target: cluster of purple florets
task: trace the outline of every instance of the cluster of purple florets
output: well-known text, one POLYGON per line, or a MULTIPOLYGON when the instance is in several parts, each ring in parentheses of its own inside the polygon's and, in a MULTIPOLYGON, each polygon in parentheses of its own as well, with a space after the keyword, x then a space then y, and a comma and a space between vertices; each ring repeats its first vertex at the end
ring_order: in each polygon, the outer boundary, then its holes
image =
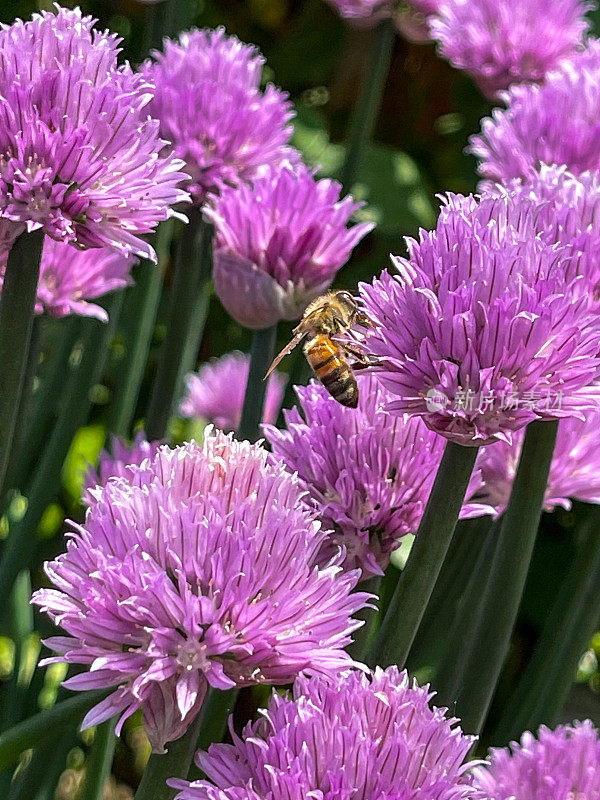
MULTIPOLYGON (((483 179, 480 195, 446 195, 435 228, 407 241, 407 255, 393 257, 392 267, 359 288, 359 304, 372 323, 358 343, 372 358, 369 374, 359 377, 359 408, 344 408, 317 382, 297 389, 299 406, 284 413, 285 429, 275 428, 286 380, 275 372, 268 382, 263 420, 269 448, 236 440, 249 368, 249 358, 235 352, 190 374, 179 414, 209 423, 202 440, 172 448, 138 434, 131 445, 117 438, 86 477, 86 521, 72 528, 66 551, 45 566, 53 588, 40 589, 33 599, 66 633, 46 640, 55 660, 84 667, 65 682, 70 689, 111 691, 85 718, 87 727, 119 715, 118 729, 138 709, 154 751, 183 735, 201 712, 207 692, 259 684, 294 685, 290 695, 273 694, 260 720, 197 758, 205 779, 173 782, 181 800, 269 800, 282 797, 357 800, 567 800, 600 796, 600 743, 589 723, 528 734, 510 750, 494 750, 485 766, 466 760, 473 741, 445 711, 431 706, 432 693, 395 668, 367 670, 347 653, 362 608, 375 598, 357 585, 383 572, 404 537, 417 533, 446 441, 481 447, 460 516, 500 515, 507 505, 526 426, 534 420, 561 420, 544 507, 600 501, 600 460, 594 441, 600 410, 600 270, 596 261, 600 236, 600 47, 586 39, 588 3, 577 0, 524 0, 510 12, 496 0, 414 0, 409 11, 454 65, 472 75, 485 93, 503 102, 470 143, 483 179)), ((215 227, 214 283, 223 307, 241 324, 254 330, 301 317, 309 302, 326 290, 373 224, 350 222, 361 205, 306 165, 291 144, 293 109, 285 92, 261 83, 264 60, 257 50, 220 30, 184 32, 137 71, 117 63, 118 37, 97 31, 81 12, 61 9, 0 29, 0 278, 13 242, 25 231, 43 229, 45 238, 36 303, 37 313, 107 317, 91 300, 128 284, 135 257, 156 258, 143 236, 193 203, 215 227)), ((406 26, 406 5, 389 1, 331 2, 346 19, 406 26)))
POLYGON ((224 304, 242 324, 263 328, 279 319, 299 316, 309 301, 328 286, 359 240, 373 227, 366 223, 346 228, 357 206, 350 197, 341 200, 339 183, 316 179, 291 144, 293 108, 286 94, 272 85, 261 88, 263 56, 223 30, 192 30, 170 41, 135 73, 128 65, 117 66, 119 37, 93 29, 94 20, 77 10, 58 9, 56 14, 44 12, 0 31, 0 57, 6 66, 0 79, 0 280, 13 242, 22 232, 42 228, 47 235, 42 261, 36 310, 56 316, 79 314, 107 318, 104 310, 88 301, 128 284, 135 255, 155 260, 154 250, 140 235, 153 231, 159 221, 173 215, 184 217, 189 201, 205 210, 217 226, 216 268, 217 290, 224 304), (261 236, 256 243, 244 241, 243 231, 262 210, 261 236))

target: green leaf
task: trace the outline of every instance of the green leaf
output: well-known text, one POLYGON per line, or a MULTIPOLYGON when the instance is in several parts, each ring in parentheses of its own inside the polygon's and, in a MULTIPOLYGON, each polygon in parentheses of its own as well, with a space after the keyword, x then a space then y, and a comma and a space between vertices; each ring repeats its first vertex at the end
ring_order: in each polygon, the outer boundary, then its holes
POLYGON ((73 722, 82 719, 86 712, 109 693, 105 690, 83 693, 60 703, 48 710, 43 711, 11 728, 0 736, 0 771, 17 762, 22 752, 33 747, 37 747, 68 729, 73 722))
POLYGON ((62 469, 62 481, 64 487, 74 502, 78 502, 81 497, 85 473, 90 466, 96 463, 100 452, 105 443, 106 431, 103 425, 96 424, 80 427, 74 436, 62 469))
MULTIPOLYGON (((375 235, 397 237, 400 245, 400 237, 416 233, 419 227, 431 227, 435 224, 436 212, 432 194, 429 190, 416 162, 408 154, 385 145, 369 144, 364 160, 352 189, 355 198, 366 203, 366 207, 358 211, 357 218, 374 221, 377 225, 375 235)), ((310 165, 321 167, 319 175, 336 177, 344 161, 345 146, 330 141, 326 120, 318 110, 305 105, 299 107, 293 142, 310 165)))

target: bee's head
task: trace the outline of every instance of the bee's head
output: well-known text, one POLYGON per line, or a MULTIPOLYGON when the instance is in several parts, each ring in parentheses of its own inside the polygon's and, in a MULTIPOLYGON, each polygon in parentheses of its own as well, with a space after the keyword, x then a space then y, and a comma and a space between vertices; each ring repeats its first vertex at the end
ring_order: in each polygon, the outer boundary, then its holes
POLYGON ((348 326, 358 325, 367 328, 373 328, 373 321, 363 312, 360 309, 358 301, 351 293, 345 290, 342 290, 336 293, 336 297, 337 303, 343 315, 348 326))
POLYGON ((358 310, 358 308, 356 300, 351 293, 345 290, 342 290, 336 293, 336 299, 338 302, 344 309, 349 316, 355 314, 358 310))

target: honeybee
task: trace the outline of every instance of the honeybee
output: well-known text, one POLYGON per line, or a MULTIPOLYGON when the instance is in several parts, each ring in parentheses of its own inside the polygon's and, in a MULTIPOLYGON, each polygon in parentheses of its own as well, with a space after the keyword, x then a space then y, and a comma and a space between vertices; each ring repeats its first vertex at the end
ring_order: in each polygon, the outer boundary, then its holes
POLYGON ((357 408, 359 395, 356 378, 347 359, 347 355, 352 355, 362 367, 369 363, 368 357, 358 348, 348 343, 340 344, 333 341, 332 337, 344 333, 356 325, 372 328, 372 322, 368 316, 359 310, 356 300, 348 291, 342 290, 322 295, 309 304, 300 322, 293 331, 293 338, 275 358, 266 374, 265 379, 270 375, 284 357, 288 354, 306 337, 303 347, 303 351, 309 364, 317 377, 333 398, 343 405, 352 408, 357 408))

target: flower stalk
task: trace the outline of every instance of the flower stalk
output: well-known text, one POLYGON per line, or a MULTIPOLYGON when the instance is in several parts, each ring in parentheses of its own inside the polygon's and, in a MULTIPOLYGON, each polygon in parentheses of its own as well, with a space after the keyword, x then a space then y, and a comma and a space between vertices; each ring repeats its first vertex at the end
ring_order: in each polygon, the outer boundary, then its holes
POLYGON ((135 800, 171 800, 175 795, 176 791, 167 785, 167 780, 175 776, 186 778, 192 763, 201 724, 202 717, 200 713, 183 736, 167 745, 165 754, 154 753, 150 756, 137 791, 135 795, 135 800))
POLYGON ((368 664, 386 667, 394 663, 400 667, 404 664, 436 582, 453 535, 478 452, 478 447, 465 447, 449 441, 446 446, 407 564, 401 574, 393 596, 373 647, 368 657, 368 664))
POLYGON ((499 545, 501 520, 496 520, 490 527, 480 548, 477 558, 469 574, 462 580, 464 588, 453 623, 448 629, 449 633, 445 642, 445 648, 436 671, 435 685, 439 703, 452 703, 460 685, 462 673, 469 656, 472 632, 480 621, 482 608, 481 599, 485 592, 496 551, 499 545))
POLYGON ((207 750, 211 744, 221 742, 227 729, 227 722, 235 706, 240 690, 238 689, 220 690, 209 687, 205 700, 201 716, 202 717, 197 742, 198 749, 207 750))
MULTIPOLYGON (((425 611, 407 661, 407 668, 411 673, 420 668, 439 664, 449 643, 454 646, 454 636, 444 636, 461 618, 460 610, 463 606, 463 599, 468 593, 469 577, 478 574, 478 560, 486 539, 486 531, 491 525, 489 516, 480 518, 459 520, 430 599, 425 611)), ((443 670, 435 684, 438 693, 438 683, 443 677, 443 670)))
POLYGON ((160 224, 155 238, 158 264, 144 263, 140 268, 141 273, 125 302, 128 306, 126 312, 133 317, 134 324, 129 343, 124 368, 120 378, 120 389, 111 410, 110 431, 121 436, 128 435, 133 419, 146 366, 160 301, 164 275, 173 229, 173 220, 167 220, 160 224))
POLYGON ((28 504, 25 516, 12 527, 0 564, 0 600, 5 601, 19 572, 30 565, 36 549, 37 529, 45 509, 54 497, 60 485, 61 469, 76 431, 85 423, 91 404, 90 389, 100 379, 108 353, 109 346, 115 330, 124 293, 119 291, 111 300, 109 322, 105 324, 92 320, 83 320, 82 327, 85 331, 81 361, 78 367, 66 382, 60 404, 60 415, 43 451, 39 456, 37 466, 27 490, 28 504))
POLYGON ((194 206, 188 210, 189 222, 183 230, 177 251, 169 306, 167 332, 161 350, 158 368, 153 387, 146 422, 146 432, 149 440, 161 439, 165 436, 173 407, 181 392, 183 376, 193 365, 202 335, 208 306, 212 265, 212 226, 203 220, 201 208, 194 206))
POLYGON ((6 690, 4 694, 0 724, 1 730, 7 730, 22 719, 28 686, 23 683, 23 671, 27 669, 27 660, 30 655, 27 648, 28 640, 34 631, 33 610, 30 604, 31 594, 31 582, 29 572, 25 570, 17 576, 10 599, 11 621, 11 637, 14 644, 13 669, 10 681, 6 685, 6 690))
POLYGON ((86 782, 82 800, 101 800, 104 796, 104 786, 110 774, 116 742, 115 732, 116 718, 100 724, 97 728, 89 757, 87 761, 86 782))
POLYGON ((452 702, 452 707, 466 729, 478 734, 483 726, 508 647, 522 595, 540 520, 545 491, 557 434, 558 420, 532 422, 527 428, 522 451, 509 503, 504 515, 488 577, 479 600, 479 613, 474 623, 467 650, 467 657, 456 692, 453 696, 443 698, 444 702, 452 702))
POLYGON ((3 491, 27 365, 33 326, 34 311, 39 275, 44 232, 40 229, 30 233, 23 233, 17 238, 9 252, 0 299, 0 402, 0 496, 3 491))
POLYGON ((14 433, 8 465, 5 478, 4 495, 0 500, 0 514, 9 505, 13 490, 19 488, 25 474, 24 465, 28 460, 25 454, 31 452, 30 437, 34 410, 37 404, 37 398, 34 389, 38 371, 41 347, 41 316, 35 315, 33 322, 29 352, 26 366, 17 418, 20 422, 14 433))
POLYGON ((28 426, 26 441, 20 453, 20 457, 11 468, 11 485, 24 491, 26 478, 31 475, 35 462, 43 448, 47 437, 51 434, 52 426, 59 411, 59 403, 65 387, 65 376, 69 371, 69 362, 81 332, 81 319, 73 316, 59 322, 61 329, 58 335, 54 351, 50 356, 48 366, 41 375, 42 384, 35 398, 35 404, 31 421, 28 426))
POLYGON ((277 336, 277 324, 267 328, 254 331, 253 335, 250 358, 250 365, 240 424, 237 434, 239 439, 255 442, 260 437, 260 426, 263 416, 267 384, 265 376, 274 355, 277 336))
POLYGON ((283 399, 276 424, 276 428, 283 428, 285 424, 284 410, 291 408, 298 403, 296 388, 298 386, 303 386, 307 384, 311 375, 311 369, 300 347, 292 357, 283 399))
POLYGON ((187 0, 167 0, 163 2, 147 3, 145 10, 146 14, 144 35, 145 55, 154 49, 161 49, 164 37, 172 37, 180 31, 188 28, 193 23, 193 5, 187 0))
POLYGON ((519 737, 523 730, 535 730, 542 724, 554 726, 574 681, 578 661, 597 626, 599 616, 598 601, 598 587, 600 580, 600 538, 598 534, 600 511, 596 506, 583 527, 582 538, 569 570, 549 614, 532 656, 502 716, 493 738, 494 742, 504 743, 519 737))
POLYGON ((340 174, 340 179, 344 194, 351 190, 364 159, 366 149, 372 137, 379 112, 392 55, 396 32, 393 20, 387 19, 380 23, 374 32, 372 46, 367 67, 350 129, 346 155, 340 174))
POLYGON ((374 637, 377 621, 379 602, 379 598, 382 580, 381 576, 371 576, 360 584, 361 590, 371 594, 375 595, 369 606, 365 606, 356 613, 356 618, 362 621, 364 624, 353 633, 353 641, 347 648, 348 653, 357 661, 362 662, 374 637))

